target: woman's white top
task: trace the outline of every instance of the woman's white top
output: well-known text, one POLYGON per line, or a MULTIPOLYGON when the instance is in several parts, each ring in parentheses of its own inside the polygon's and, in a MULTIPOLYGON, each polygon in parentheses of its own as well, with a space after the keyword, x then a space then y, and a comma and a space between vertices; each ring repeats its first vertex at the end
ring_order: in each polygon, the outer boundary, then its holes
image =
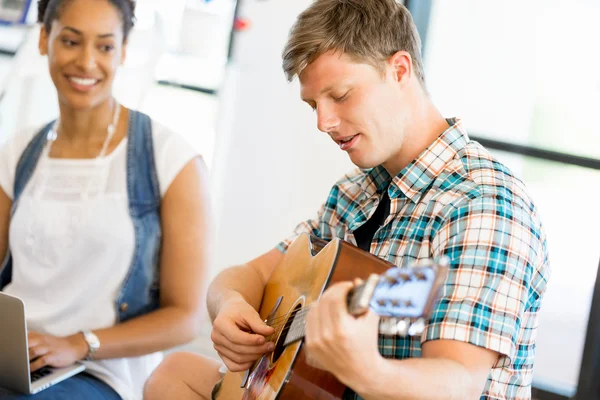
MULTIPOLYGON (((9 243, 13 261, 12 282, 3 291, 25 301, 28 330, 56 336, 67 336, 83 330, 96 330, 114 326, 117 321, 115 300, 131 264, 134 250, 134 228, 129 214, 126 175, 127 137, 111 154, 99 159, 52 159, 44 152, 19 201, 18 207, 10 224, 9 243)), ((140 357, 92 361, 84 361, 88 372, 109 384, 125 399, 142 399, 143 384, 162 359, 161 352, 140 357)), ((183 138, 153 121, 152 133, 158 179, 162 198, 183 167, 198 154, 183 138)), ((39 129, 12 136, 0 149, 0 186, 12 200, 16 166, 24 149, 39 129)))

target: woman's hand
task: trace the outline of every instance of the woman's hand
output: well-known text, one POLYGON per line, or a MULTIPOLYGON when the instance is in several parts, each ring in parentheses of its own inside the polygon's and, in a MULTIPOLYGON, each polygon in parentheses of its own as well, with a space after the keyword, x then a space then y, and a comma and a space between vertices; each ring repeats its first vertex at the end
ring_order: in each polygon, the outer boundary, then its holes
POLYGON ((42 334, 35 332, 28 332, 28 341, 30 365, 31 372, 35 371, 45 366, 60 367, 66 367, 73 364, 77 361, 84 359, 88 353, 89 348, 82 334, 80 333, 66 337, 58 337, 42 334))

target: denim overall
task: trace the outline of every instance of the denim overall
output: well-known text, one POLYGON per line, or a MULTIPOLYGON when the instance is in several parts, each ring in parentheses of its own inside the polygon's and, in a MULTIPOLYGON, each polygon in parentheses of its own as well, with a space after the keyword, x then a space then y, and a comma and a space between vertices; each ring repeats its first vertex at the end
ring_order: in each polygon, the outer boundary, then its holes
MULTIPOLYGON (((159 266, 161 242, 160 207, 161 198, 155 164, 151 120, 147 115, 130 109, 129 116, 126 171, 129 214, 133 222, 135 235, 135 249, 129 270, 115 301, 119 323, 150 312, 159 308, 159 266)), ((19 198, 34 172, 47 141, 47 135, 55 122, 51 122, 35 135, 22 154, 17 165, 14 183, 14 197, 10 215, 13 216, 19 204, 19 198)), ((0 270, 0 290, 12 281, 12 259, 9 250, 0 270)))

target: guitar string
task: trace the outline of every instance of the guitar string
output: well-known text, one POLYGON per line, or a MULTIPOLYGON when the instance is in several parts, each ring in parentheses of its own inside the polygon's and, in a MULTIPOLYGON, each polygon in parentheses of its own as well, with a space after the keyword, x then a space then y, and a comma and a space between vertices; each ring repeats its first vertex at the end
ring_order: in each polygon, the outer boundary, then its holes
POLYGON ((267 325, 272 326, 276 326, 275 322, 280 322, 285 319, 292 316, 297 312, 302 311, 308 310, 311 306, 307 306, 307 307, 300 308, 299 310, 295 310, 275 318, 268 322, 267 325), (269 324, 273 324, 274 325, 269 325, 269 324))
POLYGON ((267 323, 267 325, 272 326, 276 326, 276 322, 280 322, 285 319, 289 317, 292 317, 296 312, 305 311, 309 310, 311 306, 309 304, 309 306, 298 309, 282 315, 271 320, 267 323), (272 324, 274 325, 269 325, 272 324))
POLYGON ((311 306, 307 306, 290 312, 282 315, 273 319, 269 321, 268 321, 267 325, 270 326, 275 327, 288 317, 291 318, 297 313, 301 312, 305 312, 309 310, 311 306))
MULTIPOLYGON (((283 328, 280 332, 279 329, 280 327, 284 326, 288 323, 289 319, 294 318, 299 315, 306 315, 308 311, 310 311, 311 306, 307 306, 281 315, 278 317, 274 318, 267 323, 268 326, 272 327, 276 330, 273 334, 266 336, 267 339, 279 335, 285 332, 287 328, 283 328)), ((290 321, 287 330, 288 332, 291 327, 293 321, 290 321)))
MULTIPOLYGON (((268 326, 275 328, 275 332, 272 334, 265 337, 270 342, 272 338, 285 334, 290 330, 292 325, 292 320, 286 328, 286 325, 289 320, 279 323, 268 326), (281 330, 278 328, 282 328, 281 330)), ((281 319, 286 317, 288 314, 291 318, 295 318, 297 316, 305 316, 310 309, 310 305, 309 307, 302 308, 289 313, 277 319, 281 319)))
POLYGON ((285 338, 285 334, 286 336, 291 328, 291 324, 290 326, 285 327, 280 331, 282 332, 277 332, 273 334, 266 337, 265 337, 267 341, 272 341, 272 339, 281 335, 282 336, 285 338))
POLYGON ((307 306, 307 307, 300 308, 299 310, 295 310, 285 314, 280 315, 280 316, 273 319, 268 322, 267 325, 275 327, 277 324, 283 322, 281 321, 289 317, 292 317, 296 312, 305 311, 309 310, 311 306, 307 306))
MULTIPOLYGON (((287 334, 292 327, 293 323, 291 320, 287 325, 288 319, 284 322, 268 326, 275 328, 275 332, 273 334, 265 336, 267 341, 272 341, 273 338, 287 334), (280 331, 279 328, 283 328, 280 331)), ((289 313, 291 319, 297 316, 302 316, 306 315, 310 307, 308 307, 289 313)), ((303 328, 304 328, 304 325, 300 325, 303 328)), ((297 328, 299 325, 296 325, 297 328)))
MULTIPOLYGON (((297 316, 304 316, 310 311, 309 308, 303 308, 303 309, 290 313, 290 319, 294 318, 297 316)), ((287 320, 283 321, 282 319, 281 321, 275 324, 269 325, 270 326, 277 330, 279 328, 286 325, 287 322, 290 321, 289 322, 291 326, 292 321, 291 321, 287 320)))

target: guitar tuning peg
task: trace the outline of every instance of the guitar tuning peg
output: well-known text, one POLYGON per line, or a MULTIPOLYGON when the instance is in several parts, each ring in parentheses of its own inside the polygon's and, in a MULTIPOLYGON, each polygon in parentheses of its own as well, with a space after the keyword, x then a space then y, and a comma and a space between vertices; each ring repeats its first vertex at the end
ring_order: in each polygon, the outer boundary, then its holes
POLYGON ((386 318, 381 318, 379 326, 379 333, 383 335, 392 336, 407 336, 409 330, 411 325, 410 322, 412 321, 408 318, 399 319, 397 318, 388 317, 386 318))
POLYGON ((410 320, 409 318, 405 318, 403 319, 399 319, 396 324, 396 334, 400 336, 407 336, 410 326, 410 320))
POLYGON ((418 320, 411 324, 409 328, 408 329, 408 335, 410 336, 414 336, 422 334, 425 328, 425 321, 423 318, 419 318, 418 320))
POLYGON ((380 306, 384 307, 386 305, 387 301, 384 299, 381 299, 377 300, 377 302, 380 306))
POLYGON ((391 276, 385 276, 385 281, 386 279, 387 283, 393 286, 393 285, 397 285, 399 283, 398 279, 391 276))
POLYGON ((413 304, 412 300, 407 300, 404 302, 404 306, 408 308, 414 307, 414 302, 413 304))
POLYGON ((393 307, 399 307, 400 303, 399 300, 394 300, 396 299, 392 300, 391 299, 391 303, 393 307))
POLYGON ((395 318, 381 318, 380 320, 379 329, 379 333, 383 335, 392 336, 396 335, 397 333, 397 319, 395 318))
POLYGON ((418 271, 416 271, 415 270, 414 275, 418 281, 426 281, 427 279, 426 275, 422 272, 418 271))
POLYGON ((411 278, 409 274, 405 273, 402 273, 398 274, 399 279, 400 279, 405 282, 410 281, 411 281, 411 278))

